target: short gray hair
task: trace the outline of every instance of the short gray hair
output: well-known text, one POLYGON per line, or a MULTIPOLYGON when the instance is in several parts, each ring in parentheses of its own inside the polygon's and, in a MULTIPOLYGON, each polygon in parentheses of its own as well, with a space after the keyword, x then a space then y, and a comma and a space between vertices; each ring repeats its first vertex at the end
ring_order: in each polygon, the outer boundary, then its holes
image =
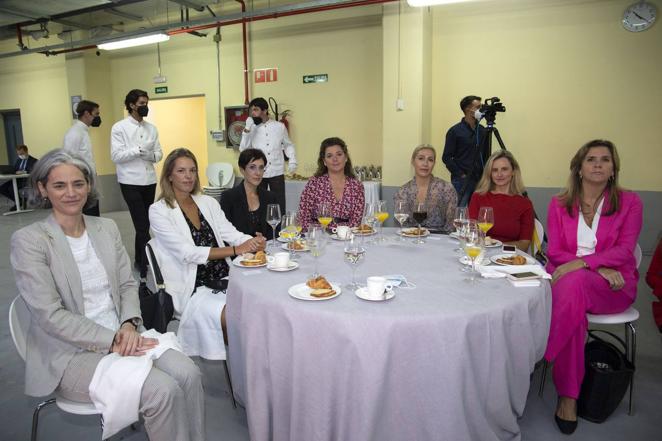
POLYGON ((49 200, 41 195, 38 184, 40 182, 45 188, 47 183, 50 172, 54 167, 65 164, 73 165, 81 171, 90 187, 90 190, 85 207, 87 208, 95 205, 98 198, 98 193, 96 189, 96 175, 85 159, 78 155, 70 153, 61 148, 52 150, 41 157, 36 163, 30 174, 31 187, 28 202, 30 206, 38 208, 51 208, 52 206, 49 200))

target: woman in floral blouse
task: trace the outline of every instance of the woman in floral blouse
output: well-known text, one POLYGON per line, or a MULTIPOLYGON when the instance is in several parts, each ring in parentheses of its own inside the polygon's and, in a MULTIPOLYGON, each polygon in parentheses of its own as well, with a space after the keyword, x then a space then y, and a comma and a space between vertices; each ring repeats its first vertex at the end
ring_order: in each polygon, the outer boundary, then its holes
MULTIPOLYGON (((434 177, 432 173, 436 160, 436 151, 430 144, 423 144, 415 148, 412 154, 411 163, 414 168, 414 177, 397 191, 394 197, 394 201, 403 201, 407 202, 409 214, 413 212, 417 203, 425 202, 427 209, 427 218, 422 225, 426 227, 451 231, 457 203, 457 193, 451 184, 439 178, 434 177)), ((417 225, 410 216, 406 224, 412 226, 417 225)))
POLYGON ((322 140, 318 160, 318 168, 314 176, 310 178, 301 195, 299 206, 299 214, 303 230, 307 229, 309 225, 318 223, 317 218, 318 207, 323 203, 327 203, 330 207, 333 220, 330 226, 343 225, 358 226, 361 222, 364 206, 364 188, 362 184, 355 176, 346 144, 342 139, 335 137, 322 140))

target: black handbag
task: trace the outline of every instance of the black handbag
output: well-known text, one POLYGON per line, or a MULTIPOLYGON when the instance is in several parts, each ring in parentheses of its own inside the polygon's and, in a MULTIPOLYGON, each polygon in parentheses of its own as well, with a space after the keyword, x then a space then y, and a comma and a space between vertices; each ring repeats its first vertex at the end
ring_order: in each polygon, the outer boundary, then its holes
POLYGON ((585 374, 578 400, 578 415, 583 418, 592 422, 601 423, 609 417, 621 402, 630 384, 635 368, 632 362, 627 359, 625 352, 626 347, 624 341, 616 335, 610 332, 601 330, 588 331, 590 340, 585 346, 585 374), (597 332, 609 335, 622 346, 623 350, 611 343, 597 336, 597 332))
POLYGON ((139 289, 139 294, 141 313, 143 320, 143 324, 146 329, 154 329, 161 333, 166 333, 168 324, 172 319, 174 312, 174 308, 172 298, 166 291, 161 272, 151 246, 148 243, 147 248, 149 253, 155 278, 157 291, 156 293, 151 292, 145 282, 141 282, 139 289))

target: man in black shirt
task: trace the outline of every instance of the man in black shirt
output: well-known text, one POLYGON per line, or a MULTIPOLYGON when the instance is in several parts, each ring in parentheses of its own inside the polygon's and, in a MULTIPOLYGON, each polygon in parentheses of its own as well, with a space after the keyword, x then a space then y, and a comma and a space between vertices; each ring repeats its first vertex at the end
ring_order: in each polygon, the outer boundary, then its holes
POLYGON ((479 109, 481 104, 481 97, 469 95, 460 100, 460 107, 464 114, 463 119, 447 131, 442 160, 451 174, 451 181, 458 194, 458 206, 466 206, 469 201, 477 183, 482 175, 484 163, 489 155, 487 151, 487 145, 484 141, 487 132, 485 128, 479 124, 474 115, 475 111, 479 109), (481 154, 477 155, 476 138, 476 130, 477 126, 481 154))

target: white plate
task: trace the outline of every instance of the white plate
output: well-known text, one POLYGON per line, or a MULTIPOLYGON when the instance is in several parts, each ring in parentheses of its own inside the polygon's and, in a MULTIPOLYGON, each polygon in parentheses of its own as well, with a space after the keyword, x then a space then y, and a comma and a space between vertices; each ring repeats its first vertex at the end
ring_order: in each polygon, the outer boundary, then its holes
POLYGON ((373 231, 369 233, 365 233, 359 232, 355 227, 353 228, 352 229, 352 233, 356 235, 357 236, 369 236, 377 234, 377 231, 373 229, 373 231))
MULTIPOLYGON (((515 254, 510 253, 512 254, 499 254, 491 256, 490 259, 492 262, 498 265, 507 266, 521 266, 519 265, 510 265, 503 263, 498 262, 497 259, 508 258, 506 257, 511 257, 515 254)), ((527 256, 522 256, 526 258, 526 264, 530 265, 537 264, 536 260, 532 258, 527 256)))
POLYGON ((292 261, 288 262, 288 267, 283 268, 281 267, 274 267, 270 264, 267 264, 267 269, 272 271, 279 272, 286 272, 291 271, 299 267, 299 263, 292 261))
POLYGON ((303 252, 310 251, 310 248, 306 245, 305 244, 303 249, 292 249, 288 248, 288 244, 287 243, 283 243, 281 247, 283 249, 288 251, 297 252, 303 252))
POLYGON ((258 268, 263 267, 267 265, 267 263, 266 263, 259 265, 254 265, 248 266, 244 265, 241 263, 243 260, 243 256, 237 256, 232 262, 235 266, 243 268, 258 268))
MULTIPOLYGON (((408 230, 411 231, 414 229, 409 229, 405 228, 398 231, 398 234, 404 237, 413 238, 418 238, 419 236, 418 234, 412 234, 407 232, 408 230)), ((424 228, 423 227, 424 233, 419 235, 421 236, 419 237, 426 237, 430 235, 430 231, 424 228)))
MULTIPOLYGON (((459 256, 459 261, 464 265, 471 265, 471 261, 469 257, 465 255, 460 257, 459 256)), ((480 265, 485 266, 490 264, 490 260, 487 260, 484 256, 482 260, 476 260, 476 265, 480 265)))
POLYGON ((288 241, 289 240, 279 236, 275 239, 279 242, 283 243, 287 243, 288 241))
POLYGON ((495 239, 492 239, 492 244, 490 245, 485 245, 486 248, 493 248, 500 247, 504 244, 500 241, 495 239))
POLYGON ((370 297, 366 287, 361 287, 356 290, 355 293, 356 296, 364 300, 371 301, 383 301, 392 299, 395 295, 395 292, 392 290, 386 290, 384 297, 380 298, 376 298, 370 297))
POLYGON ((344 239, 340 238, 336 233, 334 233, 329 236, 334 240, 341 241, 347 241, 351 239, 351 237, 348 237, 344 239))
POLYGON ((328 300, 336 297, 341 294, 341 289, 339 285, 335 283, 330 282, 332 288, 336 293, 332 296, 320 298, 314 297, 309 294, 313 290, 304 282, 291 286, 288 290, 288 294, 292 297, 296 299, 304 300, 309 301, 319 301, 328 300))

